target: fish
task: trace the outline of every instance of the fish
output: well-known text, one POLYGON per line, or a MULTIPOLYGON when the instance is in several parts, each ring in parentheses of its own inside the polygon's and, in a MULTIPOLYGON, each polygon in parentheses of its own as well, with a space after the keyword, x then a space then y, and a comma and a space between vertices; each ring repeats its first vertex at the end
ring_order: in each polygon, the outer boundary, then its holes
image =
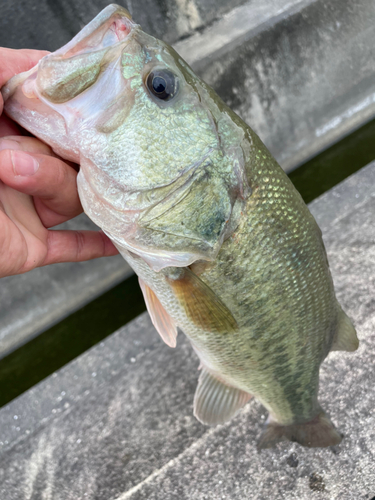
POLYGON ((320 229, 292 183, 253 130, 223 102, 213 89, 203 82, 170 46, 144 32, 125 9, 114 4, 108 6, 62 48, 42 58, 35 67, 12 78, 2 89, 6 114, 50 146, 59 157, 81 164, 76 184, 84 211, 109 237, 137 275, 153 325, 167 346, 175 347, 179 330, 187 336, 200 361, 200 375, 194 399, 194 416, 206 426, 226 423, 254 397, 268 410, 269 416, 258 441, 258 450, 272 447, 281 441, 290 440, 307 447, 326 447, 340 443, 342 436, 318 402, 319 368, 330 351, 355 351, 359 345, 354 326, 337 301, 320 229))

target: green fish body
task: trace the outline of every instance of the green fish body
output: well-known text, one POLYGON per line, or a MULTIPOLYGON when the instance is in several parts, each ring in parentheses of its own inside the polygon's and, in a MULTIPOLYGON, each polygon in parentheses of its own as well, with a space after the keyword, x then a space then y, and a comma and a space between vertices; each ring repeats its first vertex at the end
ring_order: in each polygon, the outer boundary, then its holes
POLYGON ((331 350, 354 350, 359 346, 355 331, 336 299, 320 230, 299 194, 258 137, 189 67, 169 46, 144 33, 123 8, 112 5, 107 8, 62 49, 42 59, 37 67, 12 79, 2 90, 7 114, 52 146, 57 154, 82 164, 78 179, 79 194, 85 211, 108 235, 138 275, 150 316, 159 334, 169 346, 175 347, 178 328, 187 335, 201 362, 201 372, 194 402, 194 413, 201 422, 212 425, 227 421, 254 396, 266 407, 270 415, 258 448, 269 447, 286 438, 308 446, 327 446, 339 443, 342 438, 318 403, 319 366, 331 350))

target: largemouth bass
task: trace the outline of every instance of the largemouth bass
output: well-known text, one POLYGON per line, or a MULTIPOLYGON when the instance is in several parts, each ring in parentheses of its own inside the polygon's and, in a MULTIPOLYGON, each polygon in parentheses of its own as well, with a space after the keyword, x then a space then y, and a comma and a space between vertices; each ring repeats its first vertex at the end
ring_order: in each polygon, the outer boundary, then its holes
POLYGON ((281 440, 288 439, 310 447, 322 447, 340 443, 341 436, 318 403, 319 366, 331 350, 354 351, 359 346, 355 331, 336 299, 320 230, 298 192, 258 137, 190 68, 172 48, 142 31, 125 9, 111 4, 65 46, 42 59, 36 67, 13 78, 2 90, 7 115, 50 145, 60 157, 79 163, 78 190, 86 214, 105 231, 137 274, 153 324, 167 345, 174 348, 179 328, 187 335, 202 365, 194 403, 194 414, 203 424, 216 425, 227 421, 254 396, 268 409, 269 417, 258 444, 259 448, 270 447, 281 440))

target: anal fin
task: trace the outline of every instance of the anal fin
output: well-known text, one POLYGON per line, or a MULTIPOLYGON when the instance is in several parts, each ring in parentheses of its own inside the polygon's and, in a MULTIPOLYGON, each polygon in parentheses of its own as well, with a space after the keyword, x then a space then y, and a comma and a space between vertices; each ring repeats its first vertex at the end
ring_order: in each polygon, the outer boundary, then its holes
POLYGON ((194 400, 194 414, 197 419, 204 424, 211 425, 215 425, 224 423, 232 418, 238 410, 244 406, 252 397, 249 393, 225 384, 212 375, 203 367, 199 380, 194 400))
POLYGON ((151 318, 153 324, 163 340, 169 347, 174 348, 176 347, 177 340, 177 329, 174 322, 162 305, 154 292, 139 277, 139 283, 145 300, 146 306, 151 318))
POLYGON ((356 350, 359 345, 359 341, 356 334, 356 331, 351 321, 344 311, 343 311, 339 305, 338 322, 336 334, 330 351, 346 351, 351 352, 356 350))

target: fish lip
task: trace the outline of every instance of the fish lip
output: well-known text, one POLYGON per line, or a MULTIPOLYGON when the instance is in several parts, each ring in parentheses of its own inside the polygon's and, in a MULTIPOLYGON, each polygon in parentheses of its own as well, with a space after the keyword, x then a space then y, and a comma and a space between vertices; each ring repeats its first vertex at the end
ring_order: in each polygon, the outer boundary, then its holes
POLYGON ((13 95, 16 89, 20 86, 31 76, 38 71, 39 65, 47 58, 69 58, 82 53, 96 52, 105 48, 107 45, 102 45, 105 38, 109 31, 113 31, 114 24, 115 34, 118 38, 117 42, 109 44, 107 48, 111 51, 121 45, 125 45, 129 42, 133 35, 141 29, 140 25, 134 22, 126 9, 115 4, 110 4, 102 11, 72 39, 66 44, 58 50, 48 54, 41 58, 35 66, 27 71, 14 76, 7 81, 0 90, 4 103, 13 95), (90 40, 94 39, 99 36, 99 44, 97 41, 94 45, 90 45, 90 40))
POLYGON ((8 99, 12 97, 17 88, 23 84, 27 78, 31 76, 35 71, 36 73, 39 63, 39 61, 34 67, 27 71, 19 74, 15 75, 11 78, 2 86, 0 90, 4 103, 5 104, 8 99))
POLYGON ((54 56, 65 58, 69 58, 81 53, 95 52, 106 48, 110 49, 128 40, 131 34, 141 27, 133 21, 127 10, 114 4, 107 7, 101 12, 86 26, 74 37, 65 45, 53 53, 54 56), (118 41, 111 40, 108 36, 111 31, 116 36, 118 41))
MULTIPOLYGON (((27 80, 33 80, 33 75, 37 76, 39 68, 42 66, 44 60, 49 58, 58 59, 64 59, 73 57, 79 54, 97 52, 107 48, 108 54, 117 52, 121 46, 121 52, 125 46, 129 44, 134 35, 140 31, 141 27, 130 18, 122 16, 121 18, 114 18, 111 24, 111 17, 101 26, 98 29, 103 32, 102 39, 97 45, 90 47, 89 43, 90 39, 90 35, 81 40, 77 43, 73 45, 74 42, 84 30, 79 33, 69 42, 58 50, 54 52, 47 54, 42 58, 38 62, 34 67, 27 71, 13 76, 0 88, 0 92, 4 103, 13 96, 18 87, 22 87, 27 80), (114 43, 108 45, 107 47, 102 45, 104 38, 109 31, 114 31, 111 29, 114 23, 119 31, 126 31, 121 29, 121 22, 123 27, 127 28, 125 35, 120 38, 114 43), (82 44, 87 43, 87 46, 82 44)), ((37 87, 35 87, 34 96, 40 98, 37 87)), ((24 93, 25 97, 31 97, 24 93)), ((90 34, 94 37, 95 33, 90 34)), ((121 8, 120 10, 126 10, 121 8)))

